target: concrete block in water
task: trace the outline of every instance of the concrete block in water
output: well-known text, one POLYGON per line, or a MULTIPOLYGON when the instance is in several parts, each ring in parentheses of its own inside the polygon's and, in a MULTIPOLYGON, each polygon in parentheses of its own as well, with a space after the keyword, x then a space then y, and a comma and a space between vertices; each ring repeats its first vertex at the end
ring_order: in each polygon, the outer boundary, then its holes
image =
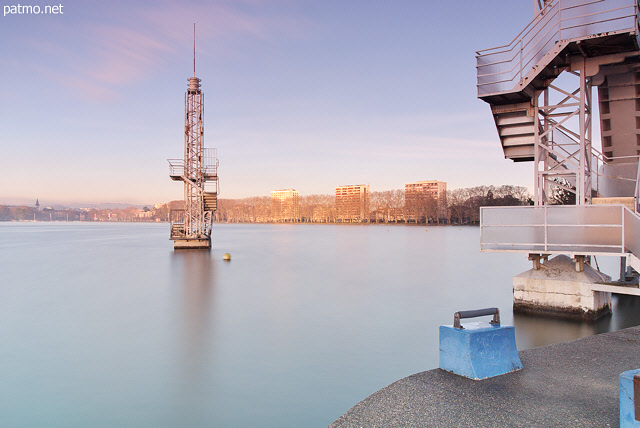
POLYGON ((573 319, 594 320, 611 312, 610 302, 611 294, 606 292, 592 291, 594 283, 611 281, 611 278, 587 265, 584 266, 584 271, 576 272, 576 263, 570 258, 564 255, 559 255, 544 263, 540 269, 531 269, 518 275, 513 278, 513 312, 527 313, 573 319))
POLYGON ((515 371, 523 368, 517 352, 514 327, 495 325, 485 322, 477 322, 473 323, 465 323, 462 330, 451 326, 440 326, 439 337, 439 364, 440 368, 472 379, 479 380, 515 371))
POLYGON ((179 239, 174 239, 174 250, 183 249, 211 249, 211 241, 210 236, 206 238, 201 238, 179 239))
MULTIPOLYGON (((640 427, 640 422, 636 420, 636 405, 634 397, 636 395, 634 389, 634 376, 640 375, 640 369, 636 369, 634 370, 626 371, 619 375, 620 397, 620 427, 640 427)), ((640 408, 640 403, 637 404, 640 408)))

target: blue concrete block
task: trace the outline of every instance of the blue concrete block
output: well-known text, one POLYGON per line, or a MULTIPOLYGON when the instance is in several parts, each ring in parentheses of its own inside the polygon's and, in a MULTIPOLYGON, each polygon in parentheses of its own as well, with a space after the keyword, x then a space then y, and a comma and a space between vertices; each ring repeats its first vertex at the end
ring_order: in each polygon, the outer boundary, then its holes
POLYGON ((635 420, 634 389, 633 379, 635 375, 640 375, 640 369, 623 372, 619 377, 620 393, 620 427, 640 427, 640 422, 635 420))
POLYGON ((483 379, 515 371, 523 368, 517 352, 514 327, 495 325, 486 322, 464 323, 464 329, 458 329, 451 326, 440 326, 439 337, 439 368, 476 380, 483 379))

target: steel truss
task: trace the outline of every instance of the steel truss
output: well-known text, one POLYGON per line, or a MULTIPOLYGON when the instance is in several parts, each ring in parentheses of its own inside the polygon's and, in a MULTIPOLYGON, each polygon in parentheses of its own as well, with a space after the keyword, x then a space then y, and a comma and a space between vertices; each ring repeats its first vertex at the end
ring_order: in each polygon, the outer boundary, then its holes
POLYGON ((218 185, 217 168, 218 164, 215 149, 204 149, 204 94, 200 88, 201 79, 192 76, 189 80, 189 87, 185 95, 184 160, 169 160, 171 170, 170 174, 172 179, 184 181, 184 209, 178 210, 172 210, 170 217, 171 225, 171 239, 176 241, 181 240, 205 240, 210 247, 210 241, 213 212, 216 208, 218 185), (205 184, 213 184, 213 189, 205 188, 205 184))
POLYGON ((185 204, 185 238, 202 238, 210 236, 211 220, 211 213, 205 214, 203 201, 204 185, 203 151, 204 129, 203 119, 204 111, 204 95, 200 89, 200 79, 191 77, 189 90, 185 94, 185 141, 184 148, 185 170, 184 190, 185 204))
POLYGON ((534 205, 544 205, 550 202, 554 188, 561 188, 576 195, 576 205, 591 204, 592 192, 592 121, 591 117, 592 93, 591 79, 586 76, 585 69, 586 62, 582 61, 582 67, 573 67, 565 73, 578 79, 577 88, 571 91, 550 84, 543 90, 537 92, 533 98, 535 119, 534 130, 534 205))

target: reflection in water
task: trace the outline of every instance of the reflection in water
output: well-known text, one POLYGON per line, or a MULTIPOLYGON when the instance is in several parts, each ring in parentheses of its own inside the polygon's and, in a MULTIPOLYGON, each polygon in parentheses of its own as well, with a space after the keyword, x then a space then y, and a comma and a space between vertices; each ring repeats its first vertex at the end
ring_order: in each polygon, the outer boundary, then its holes
POLYGON ((523 314, 514 314, 514 325, 516 329, 517 345, 519 350, 563 342, 598 334, 622 329, 640 324, 640 298, 633 296, 612 296, 612 310, 613 314, 592 323, 554 319, 523 314))
POLYGON ((197 393, 204 387, 202 379, 206 379, 207 363, 211 358, 209 354, 211 349, 210 332, 215 281, 214 261, 209 250, 186 250, 184 251, 174 251, 172 257, 172 264, 174 268, 174 285, 177 291, 182 294, 182 309, 181 313, 182 329, 178 331, 182 337, 181 353, 183 374, 181 377, 190 394, 197 393))
POLYGON ((438 325, 449 324, 456 310, 498 306, 505 324, 515 324, 518 348, 525 349, 640 324, 640 298, 613 298, 613 317, 586 324, 511 314, 513 275, 531 268, 529 262, 519 254, 480 253, 478 227, 448 227, 380 226, 218 224, 213 251, 173 251, 167 238, 167 224, 0 223, 0 413, 3 426, 152 426, 289 427, 326 426, 360 400, 402 377, 438 367, 438 325), (234 261, 225 263, 220 256, 229 251, 234 261))

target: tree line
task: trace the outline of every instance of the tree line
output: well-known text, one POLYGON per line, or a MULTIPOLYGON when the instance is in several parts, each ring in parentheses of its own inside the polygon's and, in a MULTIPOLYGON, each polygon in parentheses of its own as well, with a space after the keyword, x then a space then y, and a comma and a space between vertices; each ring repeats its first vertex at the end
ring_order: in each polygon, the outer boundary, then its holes
MULTIPOLYGON (((504 186, 483 186, 455 189, 447 192, 444 201, 439 202, 432 198, 425 197, 419 203, 405 204, 404 189, 371 192, 369 198, 369 218, 364 221, 375 223, 437 223, 478 224, 480 207, 485 206, 517 206, 533 204, 532 198, 526 187, 520 186, 502 185, 504 186)), ((271 197, 266 196, 237 199, 218 199, 218 209, 214 214, 214 222, 235 222, 258 223, 273 222, 271 197)), ((300 196, 297 222, 322 223, 334 223, 337 215, 334 195, 330 194, 300 196)))
MULTIPOLYGON (((531 196, 525 187, 505 185, 503 186, 481 186, 455 189, 447 192, 444 202, 426 197, 417 202, 405 203, 404 189, 371 192, 369 196, 369 217, 364 221, 374 223, 427 223, 478 224, 480 207, 485 206, 494 206, 525 205, 532 204, 531 196)), ((183 201, 173 201, 166 204, 158 204, 154 207, 111 209, 57 209, 46 208, 42 210, 32 206, 0 206, 0 221, 140 221, 163 222, 168 221, 170 209, 182 209, 183 201)), ((242 199, 218 199, 218 208, 213 217, 214 222, 263 223, 274 222, 272 202, 270 196, 256 196, 242 199)), ((334 194, 316 194, 299 197, 298 216, 295 222, 316 223, 334 223, 337 217, 334 194)))
POLYGON ((171 208, 177 208, 182 206, 182 201, 177 201, 167 204, 162 204, 152 208, 148 207, 140 208, 135 207, 117 208, 109 209, 91 208, 79 209, 65 208, 57 209, 48 207, 41 209, 34 206, 16 206, 0 205, 0 221, 99 221, 106 222, 127 221, 131 222, 146 221, 168 221, 169 217, 169 212, 171 208))

